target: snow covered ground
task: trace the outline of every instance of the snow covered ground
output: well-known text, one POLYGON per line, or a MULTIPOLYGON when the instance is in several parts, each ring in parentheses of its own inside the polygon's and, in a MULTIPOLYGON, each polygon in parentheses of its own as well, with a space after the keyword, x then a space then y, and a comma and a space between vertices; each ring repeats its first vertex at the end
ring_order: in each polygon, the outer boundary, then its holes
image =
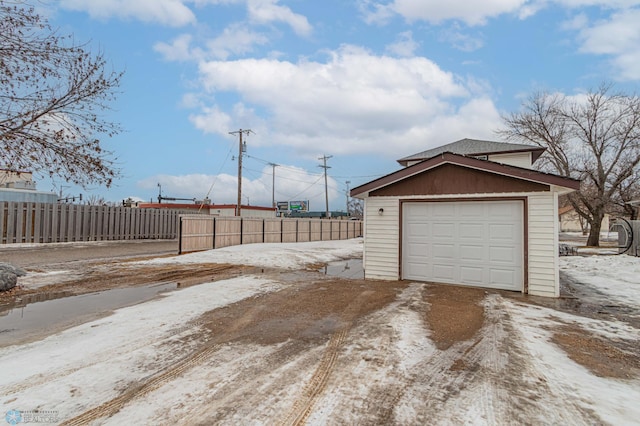
POLYGON ((576 281, 583 284, 588 285, 605 294, 613 300, 625 304, 630 304, 640 309, 640 258, 626 255, 601 255, 597 256, 570 256, 561 258, 560 269, 576 281))
POLYGON ((309 265, 326 263, 342 259, 362 257, 363 240, 360 238, 349 240, 325 241, 306 243, 277 243, 255 244, 232 246, 214 250, 192 253, 174 257, 152 259, 147 261, 137 262, 139 264, 156 264, 223 263, 289 269, 303 269, 309 265))
MULTIPOLYGON (((34 410, 53 412, 59 423, 85 413, 84 420, 71 424, 207 424, 212 418, 235 424, 261 424, 301 418, 308 424, 347 424, 374 422, 409 424, 640 424, 640 382, 637 369, 630 378, 614 378, 597 374, 572 358, 556 341, 556 330, 569 327, 592 337, 633 345, 640 348, 640 328, 615 318, 597 319, 528 303, 525 299, 488 292, 484 299, 485 325, 474 338, 441 351, 433 344, 421 310, 428 308, 421 297, 429 289, 419 282, 406 287, 393 303, 335 334, 326 345, 286 352, 283 363, 276 362, 293 341, 271 344, 234 342, 201 350, 187 364, 181 361, 201 343, 198 339, 204 325, 197 320, 203 313, 263 294, 271 294, 293 284, 261 276, 243 276, 168 293, 162 298, 115 311, 113 315, 81 325, 31 343, 0 348, 0 415, 13 410, 33 414, 34 410)), ((228 263, 303 270, 307 265, 362 256, 362 239, 343 241, 290 244, 256 244, 151 260, 144 264, 201 263, 228 263)), ((640 259, 627 256, 561 257, 561 271, 574 281, 595 290, 603 300, 629 308, 632 316, 640 312, 640 259)))

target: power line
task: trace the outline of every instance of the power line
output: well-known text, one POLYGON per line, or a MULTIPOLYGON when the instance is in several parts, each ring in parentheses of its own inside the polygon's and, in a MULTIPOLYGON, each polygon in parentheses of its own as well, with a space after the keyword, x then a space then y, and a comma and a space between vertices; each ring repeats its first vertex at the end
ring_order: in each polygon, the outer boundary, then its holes
POLYGON ((320 175, 316 181, 299 193, 292 197, 290 197, 290 199, 294 199, 299 197, 299 195, 300 195, 312 188, 315 185, 322 179, 323 175, 320 175))
MULTIPOLYGON (((213 181, 210 187, 205 196, 206 200, 209 196, 222 170, 228 159, 232 149, 233 149, 233 146, 231 146, 220 168, 218 172, 214 177, 213 181)), ((204 203, 202 203, 198 211, 200 211, 204 205, 204 203)))

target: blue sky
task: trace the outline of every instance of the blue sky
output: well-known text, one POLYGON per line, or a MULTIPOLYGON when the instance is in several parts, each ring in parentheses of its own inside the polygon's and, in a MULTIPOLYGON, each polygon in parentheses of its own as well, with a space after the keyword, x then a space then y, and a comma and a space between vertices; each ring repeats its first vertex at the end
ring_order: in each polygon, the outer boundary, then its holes
POLYGON ((202 199, 208 192, 214 203, 236 203, 238 138, 228 133, 240 129, 252 129, 243 163, 243 204, 271 205, 272 167, 267 163, 276 163, 276 201, 310 200, 312 210, 324 210, 324 185, 320 157, 328 155, 330 209, 345 210, 347 180, 351 188, 400 168, 396 159, 465 137, 498 140, 494 132, 501 125, 500 115, 518 109, 523 99, 538 89, 574 95, 596 87, 603 81, 615 82, 619 91, 635 92, 640 73, 640 0, 450 0, 446 1, 414 0, 65 0, 40 2, 38 7, 62 33, 73 33, 77 41, 89 41, 92 48, 103 51, 116 70, 126 70, 119 97, 106 117, 122 124, 126 131, 105 142, 105 147, 114 152, 124 175, 110 188, 77 188, 60 181, 41 181, 37 189, 61 191, 67 195, 93 195, 118 202, 128 197, 149 200, 158 196, 158 182, 165 196, 202 199))

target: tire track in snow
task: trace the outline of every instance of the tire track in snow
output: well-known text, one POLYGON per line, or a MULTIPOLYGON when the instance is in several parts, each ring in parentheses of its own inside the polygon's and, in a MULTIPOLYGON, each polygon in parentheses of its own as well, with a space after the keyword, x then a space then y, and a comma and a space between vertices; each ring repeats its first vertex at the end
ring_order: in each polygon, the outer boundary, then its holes
MULTIPOLYGON (((170 329, 161 341, 154 337, 146 336, 137 338, 134 342, 128 341, 115 348, 110 348, 110 351, 103 351, 93 354, 89 357, 84 357, 81 361, 76 360, 73 367, 61 368, 54 372, 50 372, 46 374, 39 373, 23 379, 15 385, 9 386, 3 389, 3 394, 8 395, 18 393, 34 387, 53 382, 63 377, 71 375, 81 370, 93 367, 97 365, 126 353, 127 354, 133 353, 141 349, 163 343, 168 342, 178 334, 170 329), (118 352, 113 353, 114 349, 118 352)), ((174 328, 178 331, 196 328, 195 326, 183 326, 174 328)))
POLYGON ((172 368, 163 371, 151 377, 143 383, 113 399, 104 403, 62 423, 62 425, 71 426, 84 425, 103 417, 108 417, 116 413, 130 401, 134 399, 145 395, 159 388, 195 366, 202 363, 213 355, 219 348, 218 344, 201 350, 185 359, 172 368))
POLYGON ((277 424, 288 425, 299 425, 304 424, 326 386, 337 359, 339 349, 342 347, 347 335, 351 329, 359 308, 365 298, 375 292, 366 289, 357 296, 345 309, 342 316, 347 322, 345 326, 331 336, 322 359, 311 377, 303 389, 302 394, 294 403, 289 413, 277 424))
POLYGON ((290 412, 280 424, 289 425, 299 425, 304 424, 320 395, 325 388, 336 361, 338 355, 338 351, 344 342, 350 327, 347 327, 332 335, 328 344, 323 357, 308 383, 304 388, 301 397, 296 400, 290 412))

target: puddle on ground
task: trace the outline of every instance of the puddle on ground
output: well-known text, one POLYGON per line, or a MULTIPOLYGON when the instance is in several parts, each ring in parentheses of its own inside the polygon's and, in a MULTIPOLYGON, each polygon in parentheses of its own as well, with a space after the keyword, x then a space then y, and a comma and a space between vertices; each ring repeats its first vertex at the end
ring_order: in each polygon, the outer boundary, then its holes
POLYGON ((351 279, 364 279, 364 272, 362 259, 350 259, 348 260, 338 261, 329 263, 324 267, 320 271, 327 275, 337 277, 351 279))
POLYGON ((147 301, 164 292, 174 290, 178 287, 175 282, 125 288, 118 288, 97 292, 42 301, 22 301, 21 305, 0 313, 0 347, 20 343, 37 335, 42 335, 106 315, 116 309, 147 301))

